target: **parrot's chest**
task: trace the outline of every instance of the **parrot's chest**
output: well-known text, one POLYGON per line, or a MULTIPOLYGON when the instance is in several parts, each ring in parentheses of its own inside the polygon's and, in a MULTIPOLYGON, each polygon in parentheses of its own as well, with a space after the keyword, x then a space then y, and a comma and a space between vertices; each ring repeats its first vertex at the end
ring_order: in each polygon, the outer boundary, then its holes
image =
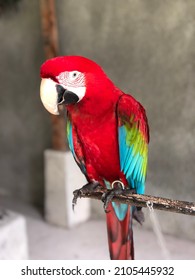
POLYGON ((84 127, 77 130, 79 140, 82 146, 85 164, 89 168, 88 173, 91 170, 98 174, 102 178, 108 180, 113 180, 117 177, 120 170, 119 156, 118 139, 118 131, 116 122, 114 118, 102 123, 100 122, 91 126, 89 124, 84 127))

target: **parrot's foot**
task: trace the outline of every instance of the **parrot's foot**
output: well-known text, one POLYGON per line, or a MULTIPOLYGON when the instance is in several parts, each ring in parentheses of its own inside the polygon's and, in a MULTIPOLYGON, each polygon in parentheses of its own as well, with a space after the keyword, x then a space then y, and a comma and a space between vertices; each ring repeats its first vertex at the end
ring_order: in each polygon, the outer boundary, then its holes
POLYGON ((117 195, 123 195, 134 194, 136 193, 135 189, 124 189, 122 184, 118 183, 117 182, 116 187, 112 188, 114 189, 109 190, 105 193, 102 196, 102 200, 104 204, 104 210, 107 214, 109 211, 107 211, 108 204, 112 201, 113 197, 117 195))
POLYGON ((141 207, 134 207, 133 210, 133 217, 141 226, 145 220, 144 215, 144 214, 141 207))
POLYGON ((77 199, 81 197, 82 194, 86 194, 87 193, 92 192, 98 188, 99 186, 100 188, 100 186, 99 182, 96 181, 88 183, 81 188, 80 189, 76 189, 73 193, 72 207, 74 211, 74 208, 77 202, 77 199))

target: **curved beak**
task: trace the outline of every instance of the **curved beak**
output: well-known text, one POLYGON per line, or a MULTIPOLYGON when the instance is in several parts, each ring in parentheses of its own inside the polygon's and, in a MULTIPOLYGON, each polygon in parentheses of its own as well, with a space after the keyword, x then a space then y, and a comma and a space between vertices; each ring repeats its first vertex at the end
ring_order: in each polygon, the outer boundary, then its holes
POLYGON ((79 97, 73 92, 68 90, 61 86, 62 85, 57 84, 56 87, 56 88, 58 95, 58 105, 64 103, 66 105, 70 104, 74 104, 78 102, 79 101, 79 97))
POLYGON ((41 82, 40 89, 40 94, 41 100, 45 108, 51 113, 55 115, 59 115, 58 105, 63 104, 67 105, 72 104, 74 104, 81 100, 85 94, 85 87, 79 87, 75 88, 69 87, 66 89, 61 85, 48 78, 43 78, 41 82))
POLYGON ((56 88, 57 83, 50 79, 43 78, 41 82, 40 89, 40 94, 41 100, 44 106, 50 113, 55 115, 59 115, 58 104, 58 94, 56 88))

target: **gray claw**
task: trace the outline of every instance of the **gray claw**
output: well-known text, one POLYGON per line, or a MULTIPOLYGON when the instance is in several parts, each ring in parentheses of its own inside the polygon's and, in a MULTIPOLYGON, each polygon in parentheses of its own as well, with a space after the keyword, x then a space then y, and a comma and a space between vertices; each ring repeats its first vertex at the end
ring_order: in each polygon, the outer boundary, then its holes
POLYGON ((77 199, 79 198, 81 194, 81 190, 79 189, 78 189, 73 192, 73 193, 72 208, 74 212, 74 209, 77 203, 77 199))
POLYGON ((141 226, 145 220, 143 211, 142 211, 141 207, 135 207, 133 210, 133 217, 141 226))
POLYGON ((73 193, 72 208, 74 212, 74 209, 77 202, 77 199, 81 197, 81 195, 87 193, 92 192, 97 188, 100 186, 99 182, 95 182, 97 181, 88 183, 81 188, 80 189, 76 189, 73 193))
POLYGON ((112 201, 113 197, 119 195, 124 195, 136 193, 135 189, 128 189, 130 188, 125 189, 121 188, 120 184, 119 184, 114 188, 112 189, 107 191, 107 192, 103 194, 101 199, 104 204, 103 207, 105 212, 107 213, 110 211, 107 211, 108 204, 112 201))

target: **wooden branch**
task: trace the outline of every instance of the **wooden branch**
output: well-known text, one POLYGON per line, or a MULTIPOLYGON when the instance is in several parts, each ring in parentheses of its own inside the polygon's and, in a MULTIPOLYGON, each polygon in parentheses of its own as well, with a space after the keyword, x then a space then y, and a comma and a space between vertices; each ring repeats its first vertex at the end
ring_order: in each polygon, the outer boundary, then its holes
MULTIPOLYGON (((148 207, 148 203, 155 209, 178 213, 182 214, 191 215, 195 216, 195 203, 191 202, 175 200, 170 199, 166 198, 152 196, 148 195, 129 194, 127 195, 118 195, 114 196, 112 200, 116 202, 130 204, 130 205, 134 205, 138 207, 148 207)), ((94 199, 101 200, 102 195, 107 191, 105 190, 101 190, 97 189, 99 190, 93 192, 89 192, 85 191, 85 194, 81 192, 80 197, 86 198, 90 198, 94 199)))
MULTIPOLYGON (((43 42, 46 59, 49 59, 58 55, 59 53, 58 35, 57 22, 55 8, 55 0, 41 0, 40 3, 41 14, 42 32, 43 42)), ((60 116, 52 115, 51 114, 52 130, 52 148, 56 150, 66 150, 67 148, 66 142, 65 127, 65 117, 62 108, 59 108, 60 112, 60 116)))

